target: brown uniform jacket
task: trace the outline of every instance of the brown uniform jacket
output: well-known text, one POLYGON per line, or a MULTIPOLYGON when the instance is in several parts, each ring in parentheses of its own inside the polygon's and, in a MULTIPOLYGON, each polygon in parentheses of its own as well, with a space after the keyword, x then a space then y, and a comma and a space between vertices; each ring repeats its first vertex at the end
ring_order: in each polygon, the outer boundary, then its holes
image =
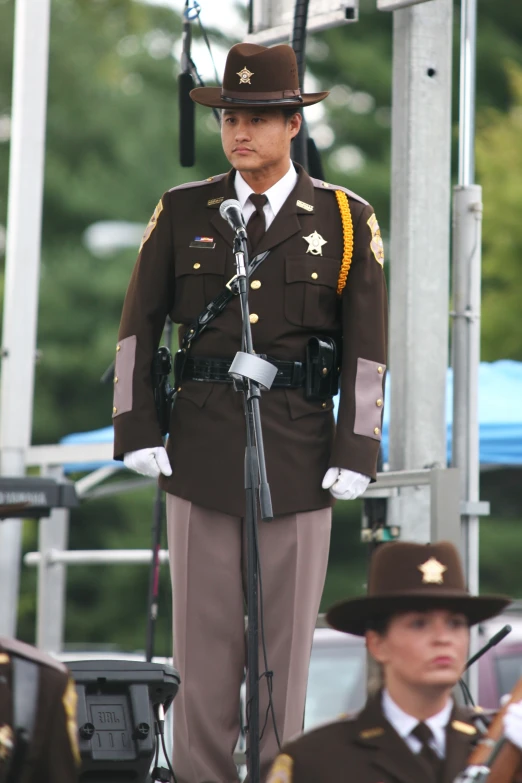
POLYGON ((16 744, 14 720, 13 662, 16 657, 33 663, 38 667, 38 689, 35 704, 33 738, 26 756, 22 776, 16 778, 16 783, 75 783, 78 778, 77 772, 79 760, 77 740, 76 711, 76 691, 65 666, 36 649, 15 640, 0 638, 0 783, 8 780, 16 744))
POLYGON ((441 780, 436 781, 434 773, 424 761, 413 752, 383 716, 380 695, 369 700, 363 710, 354 718, 343 720, 321 727, 303 735, 283 747, 281 755, 277 757, 268 778, 267 783, 369 783, 453 783, 458 774, 464 770, 478 733, 470 719, 472 711, 455 706, 447 728, 446 753, 441 780))
MULTIPOLYGON (((347 190, 353 226, 353 257, 347 283, 341 298, 336 291, 344 250, 341 217, 333 186, 312 179, 298 166, 298 182, 265 234, 255 253, 270 249, 270 254, 253 276, 257 283, 249 293, 250 312, 259 317, 252 327, 254 350, 280 360, 304 361, 306 345, 312 335, 334 336, 342 347, 342 379, 338 425, 335 433, 332 402, 307 402, 302 389, 274 389, 262 395, 261 410, 268 476, 276 515, 327 507, 332 499, 320 484, 329 465, 349 469, 374 477, 381 436, 382 404, 387 338, 387 305, 380 236, 371 205, 347 190), (320 255, 309 254, 307 237, 316 230, 326 242, 320 255)), ((125 298, 117 348, 114 406, 115 457, 121 459, 125 452, 162 444, 153 403, 150 379, 151 358, 160 338, 167 313, 180 326, 180 335, 234 275, 233 232, 219 214, 221 200, 235 197, 234 170, 226 174, 171 189, 163 196, 150 223, 125 298), (197 236, 213 239, 203 247, 192 247, 197 236)), ((163 489, 198 504, 240 517, 244 512, 243 470, 245 439, 242 396, 228 384, 186 381, 178 395, 173 411, 167 448, 173 471, 172 478, 160 477, 163 489)), ((191 356, 233 359, 241 344, 240 300, 236 297, 192 346, 191 356)))

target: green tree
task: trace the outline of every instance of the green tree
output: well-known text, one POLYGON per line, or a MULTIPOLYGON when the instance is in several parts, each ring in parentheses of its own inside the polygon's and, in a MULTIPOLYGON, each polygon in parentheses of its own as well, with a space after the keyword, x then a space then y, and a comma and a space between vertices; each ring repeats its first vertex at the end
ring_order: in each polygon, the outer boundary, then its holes
POLYGON ((511 63, 506 65, 506 70, 510 77, 511 93, 511 105, 506 113, 492 108, 480 112, 477 133, 477 167, 478 179, 483 188, 484 213, 483 220, 483 242, 482 355, 485 360, 508 358, 522 360, 522 335, 518 323, 522 287, 520 269, 520 259, 522 255, 522 227, 519 217, 519 206, 522 201, 522 181, 520 177, 522 166, 522 67, 511 63))

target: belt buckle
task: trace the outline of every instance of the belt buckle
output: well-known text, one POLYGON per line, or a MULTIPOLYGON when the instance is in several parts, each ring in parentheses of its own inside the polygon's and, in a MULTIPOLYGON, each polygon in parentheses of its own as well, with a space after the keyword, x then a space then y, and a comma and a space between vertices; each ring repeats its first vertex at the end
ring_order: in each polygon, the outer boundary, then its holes
POLYGON ((237 292, 232 289, 232 284, 237 280, 238 276, 236 273, 226 284, 226 288, 230 290, 233 293, 237 295, 237 292))

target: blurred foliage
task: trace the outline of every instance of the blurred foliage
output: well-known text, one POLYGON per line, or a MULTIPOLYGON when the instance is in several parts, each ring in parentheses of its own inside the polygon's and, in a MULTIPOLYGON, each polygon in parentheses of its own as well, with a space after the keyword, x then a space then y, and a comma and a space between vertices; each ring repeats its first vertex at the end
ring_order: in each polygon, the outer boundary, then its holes
POLYGON ((522 340, 518 320, 522 290, 520 268, 520 259, 522 255, 522 232, 517 205, 522 204, 522 143, 522 67, 511 61, 504 61, 509 79, 512 101, 507 111, 503 112, 493 108, 483 111, 479 117, 477 141, 477 163, 478 177, 483 189, 484 212, 483 225, 483 272, 482 351, 484 359, 508 358, 522 360, 522 340))
MULTIPOLYGON (((134 248, 96 257, 84 242, 84 231, 95 222, 113 220, 146 223, 163 191, 184 181, 200 179, 227 169, 216 123, 209 110, 197 106, 197 165, 188 171, 178 165, 177 99, 176 78, 179 66, 172 49, 180 37, 181 21, 170 9, 125 0, 52 0, 52 15, 38 347, 43 354, 35 376, 34 443, 54 443, 67 433, 110 425, 112 389, 98 380, 112 360, 123 296, 135 258, 134 248)), ((522 224, 517 216, 521 198, 522 6, 509 0, 479 0, 477 92, 478 102, 477 169, 484 188, 484 358, 522 358, 522 331, 516 328, 521 288, 516 266, 522 243, 522 224)), ((386 239, 389 233, 392 14, 375 12, 375 0, 361 0, 360 22, 312 36, 306 45, 313 89, 333 89, 321 112, 311 113, 310 129, 322 150, 326 178, 359 192, 375 206, 386 239)), ((143 648, 148 577, 145 566, 69 568, 66 637, 68 643, 143 648)), ((70 547, 74 549, 150 547, 154 490, 147 489, 87 502, 71 513, 70 547)), ((482 523, 482 589, 517 591, 518 567, 513 539, 522 516, 515 472, 504 471, 484 476, 482 496, 494 500, 493 518, 482 523)), ((360 542, 360 502, 336 505, 330 561, 323 608, 339 597, 364 590, 367 550, 360 542)), ((10 114, 15 0, 0 0, 0 139, 10 114)), ((33 641, 36 573, 24 568, 20 606, 20 636, 33 641)), ((170 651, 170 594, 167 568, 163 568, 157 652, 170 651)), ((6 222, 9 143, 0 140, 0 229, 6 222)), ((458 119, 458 4, 455 11, 454 120, 458 119)), ((37 525, 29 521, 24 528, 24 551, 37 547, 37 525)), ((223 36, 212 31, 211 43, 223 42, 223 36)), ((3 290, 3 263, 0 267, 0 296, 3 290)))

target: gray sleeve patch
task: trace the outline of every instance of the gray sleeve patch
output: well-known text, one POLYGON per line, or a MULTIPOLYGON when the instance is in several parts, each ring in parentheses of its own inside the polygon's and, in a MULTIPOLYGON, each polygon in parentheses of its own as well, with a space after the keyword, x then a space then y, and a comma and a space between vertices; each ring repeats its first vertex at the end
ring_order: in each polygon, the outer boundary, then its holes
POLYGON ((355 390, 355 412, 354 433, 375 439, 380 441, 382 437, 381 427, 383 404, 383 383, 386 365, 358 357, 355 390))
POLYGON ((113 412, 113 418, 118 415, 132 410, 133 400, 133 377, 135 362, 137 339, 135 334, 119 341, 117 346, 116 353, 114 383, 113 412))

